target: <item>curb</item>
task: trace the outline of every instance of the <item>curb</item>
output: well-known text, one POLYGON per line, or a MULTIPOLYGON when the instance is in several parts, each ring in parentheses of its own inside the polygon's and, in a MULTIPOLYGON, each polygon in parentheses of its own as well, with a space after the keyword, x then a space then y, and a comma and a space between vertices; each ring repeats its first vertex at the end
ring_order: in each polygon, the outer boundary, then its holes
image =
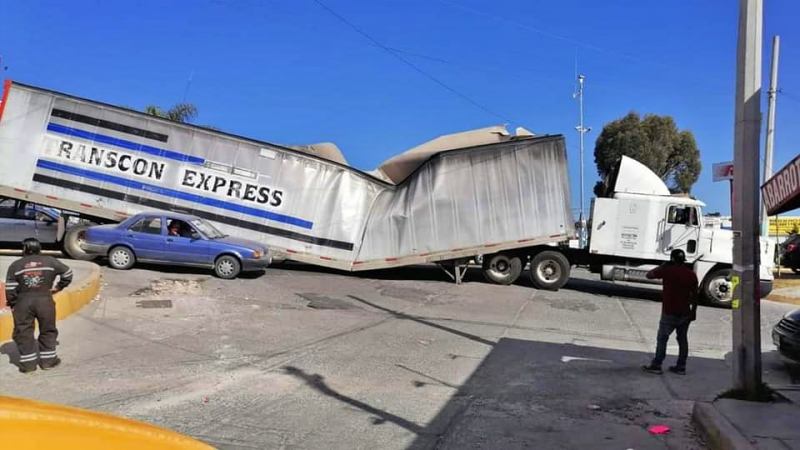
MULTIPOLYGON (((93 300, 99 292, 100 286, 101 271, 99 266, 93 263, 81 262, 83 264, 91 264, 91 272, 87 277, 72 284, 62 291, 57 293, 53 296, 56 304, 56 320, 62 320, 78 311, 84 306, 93 300)), ((11 340, 14 326, 11 311, 0 314, 0 343, 11 340)))
POLYGON ((695 402, 692 413, 692 420, 698 427, 702 433, 708 440, 709 448, 719 450, 755 450, 755 448, 746 437, 739 432, 735 427, 712 403, 704 402, 695 402))
POLYGON ((88 450, 113 448, 122 449, 141 449, 153 448, 175 450, 205 450, 214 448, 193 438, 159 426, 110 414, 67 406, 12 397, 0 396, 0 426, 3 430, 3 442, 10 448, 64 448, 88 450))

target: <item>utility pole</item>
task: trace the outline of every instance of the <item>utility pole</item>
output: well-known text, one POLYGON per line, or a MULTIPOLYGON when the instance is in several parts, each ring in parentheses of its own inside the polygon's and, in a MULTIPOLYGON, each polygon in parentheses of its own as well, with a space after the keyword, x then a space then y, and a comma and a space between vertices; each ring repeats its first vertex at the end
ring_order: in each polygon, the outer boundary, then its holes
MULTIPOLYGON (((773 155, 775 120, 777 92, 778 64, 779 64, 780 36, 773 36, 771 68, 771 74, 770 87, 768 93, 768 113, 765 148, 765 158, 762 184, 772 176, 773 155)), ((769 235, 769 218, 767 214, 766 205, 763 205, 761 214, 762 222, 761 234, 766 237, 769 235)))
POLYGON ((733 366, 734 389, 744 389, 749 399, 754 399, 760 390, 761 380, 760 303, 758 280, 759 256, 759 225, 760 199, 758 186, 760 154, 760 117, 762 22, 762 0, 740 0, 739 25, 737 52, 734 153, 733 231, 734 237, 732 282, 734 289, 732 304, 733 366))
POLYGON ((575 127, 579 134, 580 142, 580 194, 579 233, 580 247, 582 248, 586 245, 587 234, 585 217, 584 212, 584 194, 585 190, 584 183, 584 135, 592 129, 584 127, 584 116, 583 97, 585 76, 581 74, 577 76, 578 88, 573 97, 577 97, 579 102, 579 125, 575 127))

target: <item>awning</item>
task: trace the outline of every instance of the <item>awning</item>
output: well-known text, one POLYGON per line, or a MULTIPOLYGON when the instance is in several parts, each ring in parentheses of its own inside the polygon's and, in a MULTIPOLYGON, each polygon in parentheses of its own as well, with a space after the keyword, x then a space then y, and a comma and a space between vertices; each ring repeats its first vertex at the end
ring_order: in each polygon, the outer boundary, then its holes
POLYGON ((771 216, 795 209, 800 208, 800 154, 789 163, 777 172, 768 180, 762 185, 761 190, 763 200, 767 210, 767 214, 771 216))

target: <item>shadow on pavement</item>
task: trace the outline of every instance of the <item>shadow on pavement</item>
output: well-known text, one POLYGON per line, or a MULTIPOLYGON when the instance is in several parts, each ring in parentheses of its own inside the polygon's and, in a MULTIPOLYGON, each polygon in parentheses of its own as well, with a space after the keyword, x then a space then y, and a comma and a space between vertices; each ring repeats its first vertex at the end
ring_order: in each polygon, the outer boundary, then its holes
MULTIPOLYGON (((210 276, 214 276, 213 270, 209 268, 203 268, 172 265, 164 265, 145 263, 137 263, 133 268, 168 274, 206 275, 210 276)), ((249 279, 255 279, 259 278, 265 274, 265 270, 243 272, 236 278, 249 279)), ((107 260, 99 259, 94 262, 109 270, 115 270, 108 266, 107 260)))
POLYGON ((606 281, 585 279, 581 278, 571 278, 562 290, 570 290, 595 295, 600 295, 645 300, 656 302, 661 302, 661 291, 660 287, 642 287, 619 284, 606 281))
MULTIPOLYGON (((300 379, 317 392, 360 410, 370 416, 372 425, 392 423, 415 434, 411 449, 512 448, 584 448, 601 449, 638 448, 702 448, 690 424, 692 400, 710 401, 730 385, 730 368, 723 359, 689 357, 687 375, 644 373, 639 366, 648 362, 653 355, 646 351, 634 351, 506 338, 495 342, 457 328, 436 323, 431 319, 408 315, 357 297, 349 296, 353 300, 388 313, 399 319, 412 321, 471 341, 490 346, 491 350, 462 385, 405 364, 395 366, 410 374, 410 396, 427 396, 426 389, 454 388, 450 398, 428 424, 416 423, 391 411, 333 389, 322 374, 312 374, 295 365, 284 366, 284 372, 300 379), (668 425, 672 430, 668 435, 655 436, 648 433, 647 427, 656 424, 668 425)), ((674 363, 676 351, 671 348, 664 367, 674 363)))
POLYGON ((10 341, 5 343, 0 346, 0 354, 8 356, 9 360, 9 364, 19 367, 19 360, 20 356, 16 344, 12 341, 10 341))
MULTIPOLYGON (((350 276, 365 279, 406 281, 439 281, 451 283, 453 282, 440 268, 432 264, 408 266, 392 269, 377 270, 360 272, 350 272, 310 265, 285 260, 270 267, 281 270, 302 272, 310 274, 332 274, 350 276)), ((574 291, 596 295, 611 296, 657 302, 661 301, 661 290, 659 286, 647 287, 633 286, 591 279, 572 277, 562 290, 569 291, 574 291)), ((465 283, 479 283, 492 284, 486 281, 480 268, 476 266, 470 266, 464 279, 465 283)), ((514 284, 515 285, 535 289, 526 270, 514 284)))

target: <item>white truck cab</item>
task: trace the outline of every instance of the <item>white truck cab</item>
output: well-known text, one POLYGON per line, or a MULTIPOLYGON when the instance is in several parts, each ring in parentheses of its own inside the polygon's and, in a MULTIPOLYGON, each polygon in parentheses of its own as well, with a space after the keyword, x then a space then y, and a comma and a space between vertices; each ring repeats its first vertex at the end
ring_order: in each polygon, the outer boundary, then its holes
MULTIPOLYGON (((646 272, 668 259, 672 249, 683 249, 700 282, 702 292, 711 304, 730 305, 732 297, 731 283, 733 235, 731 231, 704 226, 702 210, 704 203, 688 197, 672 195, 662 180, 647 167, 633 159, 623 156, 614 182, 613 193, 610 197, 597 198, 593 201, 589 233, 588 259, 591 267, 600 272, 602 279, 653 283, 645 277, 646 272)), ((766 239, 761 241, 760 283, 762 296, 767 295, 772 288, 773 248, 766 239)))

